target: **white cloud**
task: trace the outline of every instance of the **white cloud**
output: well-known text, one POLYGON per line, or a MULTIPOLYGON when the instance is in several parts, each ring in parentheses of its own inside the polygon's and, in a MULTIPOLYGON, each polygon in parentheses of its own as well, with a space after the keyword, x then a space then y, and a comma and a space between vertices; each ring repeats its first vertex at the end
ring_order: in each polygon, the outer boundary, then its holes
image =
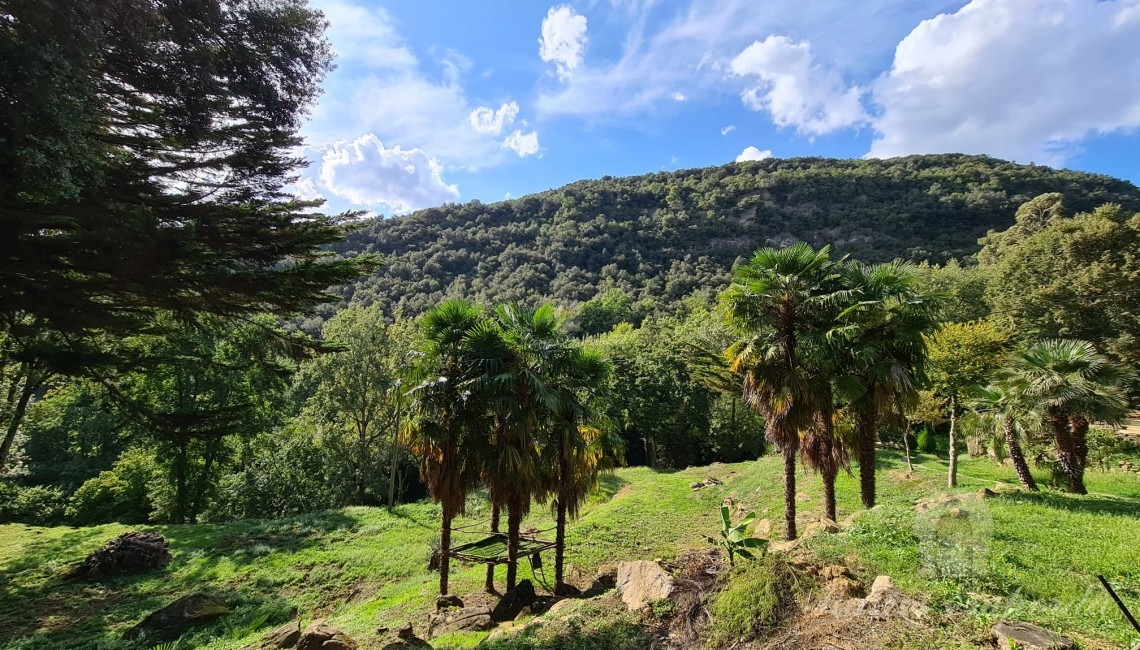
POLYGON ((372 133, 388 145, 430 152, 432 157, 449 169, 475 170, 505 163, 512 157, 500 147, 502 130, 521 113, 508 102, 499 131, 493 129, 501 107, 492 113, 488 131, 479 131, 472 115, 480 110, 480 104, 472 101, 465 88, 469 77, 478 76, 478 70, 465 55, 444 47, 421 59, 402 37, 392 16, 381 8, 363 6, 362 0, 312 0, 312 4, 326 14, 331 24, 328 34, 334 49, 341 55, 334 70, 323 84, 325 92, 302 131, 311 149, 319 151, 338 141, 355 139, 360 133, 372 133))
POLYGON ((783 127, 795 127, 798 132, 810 135, 821 135, 864 122, 868 119, 861 102, 862 91, 857 87, 847 87, 839 73, 817 63, 812 55, 810 43, 804 41, 794 42, 785 36, 774 35, 751 44, 731 61, 730 68, 735 75, 755 78, 758 83, 741 93, 745 105, 754 110, 769 112, 775 125, 783 127))
POLYGON ((679 102, 683 102, 687 100, 687 98, 681 91, 677 91, 671 94, 671 98, 675 101, 679 102))
POLYGON ((721 129, 720 132, 722 136, 726 136, 736 129, 735 125, 729 124, 721 129))
POLYGON ((932 152, 984 153, 1025 162, 1060 164, 1088 135, 1140 128, 1140 5, 1134 0, 1093 2, 1085 0, 974 0, 960 9, 922 22, 898 44, 891 69, 873 85, 873 99, 881 111, 873 124, 877 134, 869 155, 879 157, 932 152))
POLYGON ((523 134, 520 129, 515 129, 503 142, 501 147, 515 151, 519 157, 525 157, 531 155, 539 154, 540 150, 537 131, 523 134))
POLYGON ((538 41, 540 58, 544 61, 555 63, 558 76, 562 79, 568 79, 574 70, 582 64, 584 47, 587 39, 587 21, 586 17, 576 13, 573 8, 566 5, 551 7, 541 26, 541 36, 538 41))
POLYGON ((519 105, 514 101, 502 104, 497 111, 487 107, 480 107, 471 112, 469 119, 472 126, 477 132, 498 135, 502 132, 503 127, 512 123, 519 113, 519 105))
POLYGON ((754 146, 748 146, 735 158, 735 162, 756 161, 767 159, 772 157, 772 150, 760 150, 754 146))
POLYGON ((300 200, 306 201, 317 200, 324 198, 320 193, 313 179, 309 177, 303 177, 293 184, 293 196, 300 200))
POLYGON ((542 115, 571 115, 597 121, 627 121, 659 109, 679 87, 691 98, 698 96, 711 102, 741 92, 743 79, 726 78, 729 62, 749 44, 794 24, 797 37, 811 42, 816 61, 858 79, 873 77, 889 64, 894 45, 920 21, 936 12, 957 9, 964 0, 865 0, 843 4, 843 20, 837 20, 834 2, 793 0, 693 0, 670 2, 655 0, 613 0, 614 10, 600 18, 604 31, 624 30, 616 52, 597 47, 574 71, 572 77, 540 89, 535 106, 542 115))
POLYGON ((370 133, 361 136, 352 142, 336 142, 325 151, 320 168, 321 185, 331 193, 354 204, 398 212, 407 212, 420 208, 433 206, 457 199, 459 195, 457 186, 445 183, 442 177, 443 166, 419 149, 386 148, 376 135, 370 133))

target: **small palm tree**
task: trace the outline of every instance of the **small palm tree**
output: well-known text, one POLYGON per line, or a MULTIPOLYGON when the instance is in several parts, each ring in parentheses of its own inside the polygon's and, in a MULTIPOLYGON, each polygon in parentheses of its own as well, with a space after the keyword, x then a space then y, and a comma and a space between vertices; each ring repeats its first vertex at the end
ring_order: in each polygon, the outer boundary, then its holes
POLYGON ((1122 387, 1128 377, 1127 373, 1097 352, 1090 342, 1067 339, 1051 339, 1038 342, 1011 356, 1006 366, 997 373, 998 379, 1016 388, 1016 398, 1041 412, 1045 422, 1053 433, 1058 465, 1067 478, 1070 492, 1087 494, 1083 479, 1087 450, 1087 433, 1090 420, 1119 425, 1127 415, 1128 407, 1122 387))
POLYGON ((555 591, 563 589, 566 518, 576 518, 589 493, 596 485, 599 474, 616 466, 622 456, 622 440, 602 418, 602 412, 596 404, 607 390, 611 366, 598 352, 574 345, 558 363, 557 389, 562 395, 561 404, 549 423, 544 447, 545 465, 550 473, 554 500, 552 504, 556 522, 555 547, 555 591))
POLYGON ((855 262, 844 264, 840 270, 843 282, 849 292, 848 306, 840 315, 835 330, 839 350, 845 354, 843 369, 855 423, 862 503, 866 509, 875 506, 875 454, 878 422, 896 409, 917 399, 919 388, 925 380, 926 345, 924 337, 936 330, 935 299, 917 291, 914 265, 897 261, 871 266, 855 262))
POLYGON ((473 343, 481 370, 480 392, 491 406, 495 421, 493 440, 483 464, 483 475, 493 502, 507 512, 507 589, 514 588, 517 577, 518 548, 522 520, 529 512, 533 500, 546 498, 550 485, 543 473, 540 451, 540 433, 553 414, 560 410, 564 396, 556 389, 557 366, 569 341, 562 330, 562 322, 549 304, 534 310, 512 304, 495 308, 492 320, 473 335, 473 343))
POLYGON ((817 251, 804 243, 780 249, 767 248, 757 251, 749 263, 736 269, 732 283, 720 298, 738 340, 725 352, 731 360, 730 370, 743 376, 742 389, 744 402, 765 417, 768 439, 782 450, 784 463, 785 505, 785 538, 796 539, 795 467, 801 432, 813 425, 819 412, 818 384, 816 373, 801 360, 800 338, 821 327, 842 296, 827 247, 817 251))
POLYGON ((468 302, 452 300, 427 311, 421 321, 425 339, 423 356, 414 371, 417 382, 410 391, 412 401, 411 416, 402 434, 405 444, 421 459, 421 474, 434 501, 440 504, 442 512, 439 556, 440 594, 448 594, 451 527, 454 517, 463 512, 467 494, 477 483, 480 457, 491 425, 486 408, 475 388, 478 371, 472 360, 471 335, 486 320, 482 310, 468 302))
POLYGON ((1032 413, 1028 405, 1019 399, 1022 388, 1008 379, 977 390, 974 396, 967 400, 967 404, 973 411, 975 416, 970 426, 985 434, 991 435, 998 434, 1007 448, 1019 480, 1026 489, 1033 491, 1038 489, 1027 462, 1019 440, 1025 433, 1024 424, 1039 419, 1039 415, 1032 413))

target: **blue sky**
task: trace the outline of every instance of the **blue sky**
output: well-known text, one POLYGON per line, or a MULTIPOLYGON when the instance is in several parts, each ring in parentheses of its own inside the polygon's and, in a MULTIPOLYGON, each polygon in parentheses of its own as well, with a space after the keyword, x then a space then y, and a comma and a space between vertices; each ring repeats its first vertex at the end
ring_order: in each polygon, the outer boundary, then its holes
POLYGON ((338 67, 324 82, 324 92, 303 130, 311 165, 295 188, 299 196, 327 198, 329 210, 362 209, 386 216, 452 201, 496 201, 591 178, 722 164, 741 158, 811 156, 855 158, 950 152, 982 153, 1012 160, 1105 173, 1140 183, 1140 0, 620 0, 588 0, 567 4, 514 1, 309 0, 327 15, 338 67))

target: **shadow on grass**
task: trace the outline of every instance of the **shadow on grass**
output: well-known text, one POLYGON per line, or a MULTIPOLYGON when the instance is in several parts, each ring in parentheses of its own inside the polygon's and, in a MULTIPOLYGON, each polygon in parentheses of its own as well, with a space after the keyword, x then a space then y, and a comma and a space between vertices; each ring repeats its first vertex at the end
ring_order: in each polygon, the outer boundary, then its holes
POLYGON ((602 494, 608 500, 613 498, 621 488, 630 483, 616 474, 604 474, 599 477, 598 484, 598 492, 602 494))
MULTIPOLYGON (((0 573, 0 646, 33 635, 45 643, 44 647, 75 647, 107 636, 112 628, 131 622, 187 593, 201 589, 207 575, 223 561, 244 566, 272 552, 294 553, 323 544, 329 532, 357 529, 358 520, 341 512, 323 512, 274 520, 255 520, 222 525, 141 526, 136 529, 157 532, 169 541, 173 559, 166 569, 90 583, 66 578, 68 570, 117 534, 100 528, 76 528, 40 542, 34 541, 0 573)), ((214 594, 225 600, 255 610, 272 605, 270 597, 228 590, 214 594)))
POLYGON ((1043 506, 1072 512, 1096 515, 1117 515, 1140 519, 1140 501, 1128 498, 1093 495, 1080 496, 1055 492, 1018 492, 1003 497, 1003 499, 1018 503, 1043 506))

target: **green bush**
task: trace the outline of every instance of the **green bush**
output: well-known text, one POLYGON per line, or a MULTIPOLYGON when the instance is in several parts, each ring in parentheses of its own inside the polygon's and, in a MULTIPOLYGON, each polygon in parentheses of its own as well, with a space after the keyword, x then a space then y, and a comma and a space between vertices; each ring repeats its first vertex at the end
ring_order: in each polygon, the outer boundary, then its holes
POLYGON ((92 525, 114 521, 129 524, 147 523, 154 506, 152 495, 161 479, 161 472, 152 453, 140 449, 127 452, 119 459, 111 470, 105 471, 86 481, 72 496, 67 505, 66 514, 69 521, 76 525, 92 525))
POLYGON ((1088 449, 1088 467, 1106 470, 1118 469, 1121 461, 1127 461, 1140 465, 1140 441, 1122 436, 1117 435, 1116 431, 1110 428, 1094 426, 1090 428, 1087 439, 1088 449))
POLYGON ((764 555, 751 562, 739 564, 729 575, 729 581, 722 590, 712 597, 708 607, 711 617, 709 640, 716 647, 729 645, 741 639, 749 639, 775 627, 794 600, 800 588, 797 577, 790 566, 777 555, 764 555))
POLYGON ((917 438, 917 450, 922 453, 930 454, 935 453, 937 447, 936 442, 936 437, 929 427, 924 427, 919 432, 917 438))
POLYGON ((16 522, 34 525, 47 526, 62 524, 68 495, 60 488, 44 486, 23 487, 12 483, 0 483, 0 523, 16 522))

